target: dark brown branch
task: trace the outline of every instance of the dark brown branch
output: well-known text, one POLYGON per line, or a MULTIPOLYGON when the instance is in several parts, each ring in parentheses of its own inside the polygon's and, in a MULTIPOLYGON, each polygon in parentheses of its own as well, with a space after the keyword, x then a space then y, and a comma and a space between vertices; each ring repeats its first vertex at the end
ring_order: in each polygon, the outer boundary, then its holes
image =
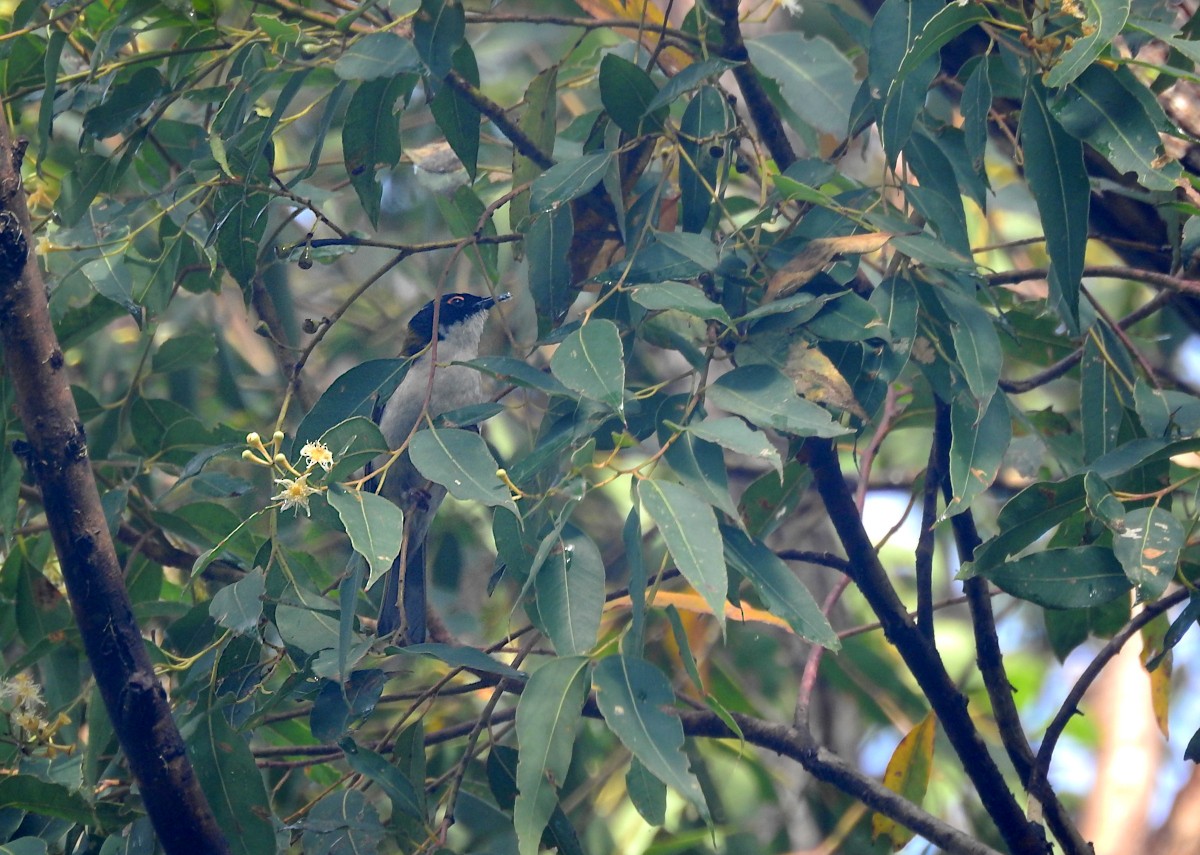
POLYGON ((500 105, 488 98, 477 88, 455 71, 451 71, 445 79, 447 83, 484 115, 488 117, 512 144, 517 151, 540 167, 546 169, 554 165, 554 160, 548 153, 542 152, 535 142, 507 115, 507 111, 500 105))
POLYGON ((1046 779, 1057 742, 1071 719, 1078 711, 1078 705, 1085 693, 1111 659, 1119 652, 1126 642, 1144 626, 1160 614, 1188 598, 1190 592, 1185 588, 1180 588, 1146 606, 1131 621, 1109 640, 1085 669, 1068 693, 1056 715, 1048 726, 1038 751, 1031 775, 1030 788, 1031 792, 1046 779))
MULTIPOLYGON (((1022 380, 1009 381, 1001 380, 998 387, 1007 394, 1020 394, 1031 391, 1064 375, 1079 362, 1082 356, 1082 348, 1078 348, 1072 353, 1040 372, 1022 380)), ((1171 292, 1163 291, 1145 304, 1122 318, 1115 325, 1123 330, 1152 315, 1160 309, 1169 301, 1171 292)))
POLYGON ((89 460, 86 437, 64 371, 64 359, 49 316, 46 286, 35 255, 29 250, 30 221, 20 177, 24 143, 12 141, 6 121, 0 115, 0 328, 4 364, 15 390, 17 407, 27 439, 21 446, 22 458, 42 492, 46 517, 84 646, 106 707, 159 839, 166 853, 229 852, 229 848, 195 776, 161 684, 156 677, 132 610, 89 460))
MULTIPOLYGON (((976 651, 976 660, 987 692, 1003 746, 1022 784, 1041 804, 1047 824, 1067 855, 1094 855, 1094 850, 1083 838, 1055 792, 1045 781, 1036 793, 1029 789, 1034 758, 1014 700, 1014 690, 1007 676, 1000 647, 988 584, 982 577, 972 577, 964 582, 964 590, 970 611, 976 651)), ((970 562, 981 541, 970 508, 950 518, 961 564, 970 562)), ((952 488, 948 475, 951 438, 948 406, 938 400, 937 444, 944 457, 942 487, 947 504, 952 500, 952 488)))
POLYGON ((896 648, 929 701, 984 806, 1009 848, 1016 854, 1049 852, 1043 829, 1026 818, 968 713, 967 700, 951 679, 935 647, 914 625, 892 586, 862 524, 832 442, 813 438, 806 441, 802 450, 814 473, 816 486, 848 556, 853 579, 881 623, 887 640, 896 648))
MULTIPOLYGON (((1150 270, 1120 266, 1089 266, 1084 268, 1083 274, 1084 278, 1114 278, 1140 282, 1156 286, 1172 292, 1200 295, 1200 281, 1178 277, 1150 270)), ((1045 279, 1048 275, 1048 269, 1023 269, 1025 270, 1005 271, 988 274, 984 277, 988 284, 993 286, 1018 283, 1033 280, 1045 279)))
POLYGON ((771 156, 781 171, 786 169, 795 161, 796 157, 778 112, 772 104, 752 65, 742 36, 739 19, 739 0, 710 0, 709 6, 721 22, 721 58, 741 63, 732 70, 742 94, 746 108, 771 156))

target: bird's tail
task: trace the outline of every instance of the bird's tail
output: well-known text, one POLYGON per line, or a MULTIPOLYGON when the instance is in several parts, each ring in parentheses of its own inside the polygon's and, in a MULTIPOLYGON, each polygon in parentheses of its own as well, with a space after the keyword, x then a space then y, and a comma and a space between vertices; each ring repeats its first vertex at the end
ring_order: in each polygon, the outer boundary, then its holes
POLYGON ((377 624, 376 634, 380 637, 390 636, 403 626, 403 641, 407 644, 424 643, 426 636, 426 579, 424 538, 418 538, 407 551, 404 568, 402 568, 400 555, 395 559, 385 578, 385 584, 377 624))

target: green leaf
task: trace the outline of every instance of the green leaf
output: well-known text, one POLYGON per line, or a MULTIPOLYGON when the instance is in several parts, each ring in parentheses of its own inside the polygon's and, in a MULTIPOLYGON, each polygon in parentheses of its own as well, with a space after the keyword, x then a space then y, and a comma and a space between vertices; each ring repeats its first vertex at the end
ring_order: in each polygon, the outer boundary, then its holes
POLYGON ((534 582, 537 612, 542 626, 548 634, 558 656, 583 655, 592 650, 596 643, 604 602, 605 567, 600 553, 592 539, 581 531, 572 528, 565 531, 559 541, 559 548, 553 549, 537 572, 534 582))
POLYGON ((403 541, 403 513, 399 507, 384 497, 360 490, 347 490, 337 483, 332 483, 326 493, 329 503, 337 512, 355 550, 367 560, 370 570, 367 587, 373 586, 387 571, 400 552, 403 541))
POLYGON ((699 90, 689 103, 680 122, 681 156, 679 163, 679 176, 681 216, 680 221, 683 232, 700 232, 707 223, 716 192, 718 172, 727 148, 725 136, 732 123, 729 106, 722 91, 714 86, 705 86, 699 90))
POLYGON ((606 319, 594 319, 584 324, 567 336, 555 351, 550 363, 553 374, 565 385, 580 394, 607 405, 619 414, 625 413, 623 397, 625 374, 624 354, 619 330, 614 323, 606 319))
POLYGON ((979 573, 1003 590, 1017 597, 1048 608, 1067 609, 1091 607, 1104 604, 1126 593, 1132 586, 1121 565, 1111 550, 1098 546, 1083 546, 1069 548, 1049 549, 993 566, 979 573))
POLYGON ((643 480, 637 483, 637 495, 645 511, 656 523, 671 555, 682 574, 704 599, 724 633, 725 621, 724 605, 727 593, 727 574, 720 533, 712 507, 686 488, 674 483, 655 480, 643 480))
POLYGON ((820 131, 839 137, 846 135, 849 123, 849 109, 858 88, 853 65, 833 44, 823 38, 805 39, 799 32, 790 31, 771 34, 747 41, 746 46, 754 66, 765 75, 778 81, 783 97, 803 121, 820 131))
POLYGON ((573 215, 569 205, 536 215, 529 228, 525 241, 528 257, 529 289, 537 309, 539 337, 547 335, 566 314, 575 297, 572 280, 570 250, 574 233, 573 215))
POLYGON ((482 356, 465 364, 476 368, 485 373, 518 386, 541 391, 549 395, 570 396, 572 392, 551 374, 535 367, 523 360, 505 356, 482 356))
POLYGON ((303 444, 318 440, 331 428, 354 416, 370 417, 378 401, 387 399, 408 370, 409 361, 404 359, 378 359, 364 362, 345 372, 332 382, 310 411, 301 421, 291 448, 291 457, 296 459, 303 444))
POLYGON ((348 766, 354 771, 366 777, 377 784, 390 799, 394 815, 403 814, 419 821, 426 820, 421 804, 421 800, 414 785, 403 773, 400 768, 390 763, 380 754, 356 743, 350 736, 345 736, 338 743, 344 754, 348 766))
POLYGON ((705 819, 709 818, 708 806, 699 785, 689 769, 683 751, 683 730, 678 718, 668 712, 675 704, 675 696, 665 675, 656 667, 645 660, 617 655, 602 659, 594 669, 593 680, 598 705, 608 727, 651 773, 691 801, 705 819))
POLYGON ((232 729, 225 719, 224 710, 210 710, 196 719, 196 727, 187 737, 188 751, 197 778, 232 851, 238 855, 264 855, 276 852, 274 830, 271 823, 272 812, 261 774, 243 736, 232 729))
POLYGON ((681 433, 674 426, 684 421, 688 401, 686 396, 678 395, 667 399, 659 409, 657 433, 660 446, 665 447, 665 460, 679 481, 699 497, 736 520, 737 512, 730 493, 724 457, 720 447, 702 439, 692 432, 685 430, 681 433))
POLYGON ((520 855, 536 855, 543 832, 558 802, 557 786, 566 779, 588 688, 586 657, 576 656, 549 660, 532 674, 518 701, 516 723, 519 757, 516 773, 517 794, 513 810, 513 824, 517 835, 520 855))
POLYGON ((1011 439, 1012 428, 1007 399, 1004 394, 995 394, 980 413, 979 405, 965 396, 958 397, 951 406, 950 478, 953 496, 942 516, 943 520, 968 509, 976 497, 991 486, 997 475, 1011 439))
POLYGON ((609 166, 612 155, 605 150, 561 162, 545 171, 534 181, 531 189, 530 208, 534 215, 550 210, 587 193, 600 182, 609 166))
POLYGON ((97 826, 97 818, 86 798, 78 791, 61 784, 48 782, 31 775, 17 774, 0 778, 0 807, 26 811, 84 826, 97 826))
POLYGON ((422 0, 420 8, 413 20, 413 41, 418 53, 434 78, 440 79, 446 77, 452 66, 452 59, 455 52, 464 41, 465 31, 465 12, 458 0, 422 0))
POLYGON ((851 431, 835 423, 826 410, 797 396, 792 382, 777 369, 764 363, 739 367, 719 378, 708 387, 708 400, 714 405, 742 416, 758 427, 767 427, 797 436, 815 436, 829 438, 843 435, 851 431))
POLYGON ((724 553, 730 564, 754 585, 767 608, 774 614, 784 619, 800 637, 833 650, 840 649, 841 643, 815 599, 790 568, 771 549, 732 526, 722 526, 724 553))
POLYGON ((1019 127, 1027 179, 1042 221, 1051 263, 1049 274, 1050 306, 1063 319, 1069 333, 1076 336, 1080 331, 1079 308, 1079 288, 1082 277, 1089 221, 1090 192, 1079 192, 1089 185, 1081 142, 1066 132, 1049 107, 1046 92, 1036 75, 1030 75, 1019 127))
POLYGON ((359 790, 347 788, 334 790, 320 800, 306 816, 301 843, 304 852, 315 853, 376 853, 386 834, 375 808, 359 790))
POLYGON ((702 421, 689 423, 686 430, 702 439, 717 444, 730 451, 769 463, 783 477, 783 465, 779 452, 771 443, 765 434, 749 426, 738 417, 709 417, 702 421))
MULTIPOLYGON (((451 86, 442 86, 429 105, 434 120, 473 181, 476 175, 481 130, 480 123, 481 113, 477 107, 451 86)), ((454 53, 454 69, 471 84, 479 86, 479 71, 474 54, 469 45, 465 43, 454 53)))
POLYGON ((1083 74, 1120 33, 1129 17, 1130 0, 1083 0, 1081 4, 1086 17, 1081 26, 1082 32, 1059 57, 1058 62, 1045 74, 1045 83, 1048 87, 1057 88, 1067 85, 1083 74))
POLYGON ((630 767, 626 775, 626 787, 628 795, 638 812, 647 823, 654 826, 661 826, 665 824, 666 792, 664 783, 653 775, 641 760, 634 756, 631 760, 630 767))
POLYGON ((263 604, 262 597, 265 592, 265 578, 261 569, 256 568, 240 580, 219 590, 213 597, 209 605, 209 614, 219 625, 231 631, 236 635, 245 635, 255 629, 263 612, 263 604))
POLYGON ((1179 562, 1180 552, 1185 542, 1185 534, 1182 524, 1165 508, 1158 505, 1131 510, 1125 516, 1121 527, 1114 529, 1113 551, 1130 581, 1139 587, 1141 600, 1154 600, 1163 594, 1175 575, 1179 562))
POLYGON ((1134 395, 1136 372, 1129 357, 1119 339, 1103 323, 1098 322, 1086 334, 1080 366, 1081 376, 1081 407, 1080 414, 1083 457, 1085 461, 1094 461, 1117 448, 1120 443, 1121 429, 1127 410, 1135 407, 1134 395))
POLYGON ((216 345, 212 332, 178 335, 162 343, 154 355, 151 366, 156 373, 162 373, 191 368, 197 368, 210 361, 216 353, 216 345))
POLYGON ((612 53, 607 53, 600 62, 598 81, 601 101, 606 111, 618 127, 629 136, 660 130, 666 111, 662 110, 647 115, 649 106, 658 93, 658 88, 650 77, 641 67, 612 53))
POLYGON ((897 77, 902 79, 916 70, 927 60, 934 56, 947 44, 957 36, 979 23, 990 20, 992 17, 986 7, 973 4, 950 3, 937 12, 925 25, 915 40, 909 45, 896 71, 897 77))
POLYGON ((350 181, 373 227, 378 226, 382 188, 376 177, 376 171, 379 166, 394 167, 402 154, 398 120, 394 112, 396 101, 402 97, 407 97, 416 81, 415 74, 402 74, 397 76, 366 81, 357 88, 351 97, 342 131, 343 158, 350 181))
POLYGON ((332 469, 327 473, 318 472, 325 483, 330 484, 351 476, 369 462, 389 451, 386 441, 377 425, 365 416, 354 416, 328 429, 322 434, 320 440, 329 449, 334 461, 332 469))
POLYGON ((689 65, 670 78, 657 93, 647 106, 648 112, 670 104, 686 92, 699 86, 705 81, 744 64, 718 57, 709 58, 689 65))
POLYGON ((943 4, 937 0, 886 0, 876 13, 871 26, 868 59, 868 84, 874 106, 879 133, 890 164, 894 163, 906 144, 919 115, 923 111, 929 86, 940 68, 939 58, 931 53, 921 62, 901 73, 905 59, 943 4))
POLYGON ((688 284, 677 282, 661 282, 653 284, 636 286, 630 290, 630 297, 638 304, 651 311, 674 310, 705 320, 716 320, 728 327, 733 327, 733 321, 722 307, 707 298, 700 289, 688 284))
POLYGON ((147 63, 139 65, 137 70, 125 81, 114 86, 102 103, 88 110, 83 119, 83 132, 98 139, 103 139, 118 133, 128 133, 137 118, 157 100, 166 90, 167 84, 158 70, 147 63))
POLYGON ((430 428, 416 432, 410 444, 409 452, 412 462, 423 476, 445 487, 457 499, 471 501, 477 501, 489 506, 502 506, 517 514, 517 508, 508 489, 496 474, 498 467, 482 437, 476 432, 462 429, 430 428))
POLYGON ((998 534, 985 543, 976 551, 973 565, 977 571, 983 573, 1031 544, 1052 528, 1082 510, 1085 504, 1084 474, 1079 474, 1063 481, 1034 483, 1024 489, 1005 504, 997 518, 998 534))
POLYGON ((93 154, 85 154, 79 158, 72 170, 62 177, 59 195, 54 204, 54 210, 65 227, 74 226, 80 221, 97 195, 108 188, 114 169, 114 163, 108 158, 93 154))
MULTIPOLYGON (((344 80, 372 81, 381 78, 391 78, 403 72, 414 71, 420 66, 420 58, 413 43, 392 32, 371 32, 357 39, 334 63, 334 73, 344 80)), ((347 112, 348 119, 354 114, 347 112)))
MULTIPOLYGON (((1183 174, 1179 163, 1162 157, 1162 145, 1157 128, 1140 100, 1124 86, 1120 77, 1104 66, 1094 65, 1088 68, 1051 102, 1050 108, 1061 125, 1069 134, 1086 143, 1109 161, 1119 173, 1134 172, 1143 186, 1151 190, 1171 191, 1183 174)), ((1079 184, 1072 188, 1077 193, 1079 184)))
POLYGON ((1003 355, 994 319, 975 299, 948 288, 939 288, 937 294, 942 306, 950 320, 957 364, 963 375, 972 394, 981 405, 986 404, 995 393, 999 382, 1003 355))
POLYGON ((424 643, 400 648, 403 654, 427 656, 437 659, 453 667, 459 667, 474 671, 497 676, 522 682, 526 681, 526 674, 491 657, 477 648, 438 643, 424 643))

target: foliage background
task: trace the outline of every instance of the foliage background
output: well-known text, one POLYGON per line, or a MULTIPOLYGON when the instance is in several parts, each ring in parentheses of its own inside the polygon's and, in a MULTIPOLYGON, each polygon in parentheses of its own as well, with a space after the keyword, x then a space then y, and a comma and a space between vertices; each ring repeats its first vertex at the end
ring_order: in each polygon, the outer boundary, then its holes
MULTIPOLYGON (((770 4, 533 3, 271 3, 19 3, 8 10, 0 55, 9 125, 30 140, 24 173, 50 305, 131 596, 209 800, 236 851, 535 851, 540 840, 563 851, 865 851, 906 846, 906 832, 873 825, 867 805, 922 831, 910 849, 1035 851, 1043 834, 1022 821, 1032 792, 1061 850, 1165 851, 1187 807, 1198 722, 1189 717, 1194 511, 1197 404, 1185 357, 1195 313, 1191 114, 1198 53, 1186 5, 821 4, 792 12, 770 4), (434 644, 407 651, 373 642, 374 579, 394 554, 395 511, 351 489, 313 495, 306 513, 281 512, 271 497, 298 474, 245 459, 249 431, 302 471, 301 445, 323 435, 340 463, 309 475, 318 488, 349 481, 382 444, 364 416, 404 369, 393 357, 407 316, 436 292, 515 292, 492 324, 483 362, 500 400, 455 421, 485 421, 484 438, 447 427, 411 450, 431 479, 467 482, 435 528, 434 644), (1136 663, 1114 693, 1153 713, 1132 720, 1069 715, 1098 668, 1139 633, 1153 671, 1136 663), (1106 759, 1126 739, 1151 763, 1122 771, 1121 812, 1103 802, 1106 759), (924 809, 904 808, 876 784, 892 756, 887 783, 924 809), (884 536, 902 514, 919 537, 884 536), (1155 715, 1171 743, 1140 725, 1155 715), (973 557, 974 583, 953 577, 973 557)), ((5 758, 17 784, 1 799, 0 832, 32 851, 152 851, 153 843, 61 595, 37 492, 7 449, 0 465, 4 663, 41 684, 40 725, 10 693, 5 758)), ((6 440, 23 432, 6 408, 6 440)))

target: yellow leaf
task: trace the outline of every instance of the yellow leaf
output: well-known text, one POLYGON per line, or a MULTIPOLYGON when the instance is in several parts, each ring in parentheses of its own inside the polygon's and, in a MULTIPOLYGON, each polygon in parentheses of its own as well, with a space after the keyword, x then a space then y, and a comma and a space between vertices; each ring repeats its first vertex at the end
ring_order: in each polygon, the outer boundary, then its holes
MULTIPOLYGON (((659 591, 650 605, 664 608, 668 605, 674 605, 678 610, 698 614, 712 615, 712 610, 699 594, 684 592, 673 592, 659 591)), ((789 632, 794 632, 786 621, 764 610, 745 605, 739 608, 727 602, 724 607, 725 615, 729 619, 747 622, 757 622, 767 624, 789 632)), ((630 598, 626 595, 607 602, 604 610, 623 610, 631 607, 630 598)))
POLYGON ((865 420, 868 416, 857 401, 849 384, 828 357, 818 348, 798 339, 790 348, 784 371, 794 382, 797 394, 806 399, 821 404, 828 404, 851 413, 865 420))
MULTIPOLYGON (((635 26, 614 28, 615 32, 634 40, 639 40, 647 50, 653 52, 661 39, 661 29, 646 29, 664 27, 667 21, 658 6, 648 0, 577 0, 577 4, 585 13, 598 20, 627 19, 635 26)), ((684 50, 668 46, 658 53, 657 60, 661 68, 670 75, 674 75, 691 63, 691 58, 684 50)))
MULTIPOLYGON (((1149 672, 1151 702, 1157 724, 1164 737, 1169 739, 1168 711, 1170 698, 1170 682, 1172 670, 1172 655, 1168 653, 1156 669, 1149 672)), ((1166 613, 1157 616, 1142 628, 1142 643, 1141 660, 1144 665, 1162 649, 1169 623, 1166 613)))
MULTIPOLYGON (((929 782, 932 764, 936 726, 936 719, 931 711, 926 717, 904 736, 895 750, 885 771, 884 786, 918 805, 922 803, 929 782)), ((901 849, 913 838, 914 832, 877 812, 872 818, 872 836, 874 840, 885 838, 894 851, 901 849)))

